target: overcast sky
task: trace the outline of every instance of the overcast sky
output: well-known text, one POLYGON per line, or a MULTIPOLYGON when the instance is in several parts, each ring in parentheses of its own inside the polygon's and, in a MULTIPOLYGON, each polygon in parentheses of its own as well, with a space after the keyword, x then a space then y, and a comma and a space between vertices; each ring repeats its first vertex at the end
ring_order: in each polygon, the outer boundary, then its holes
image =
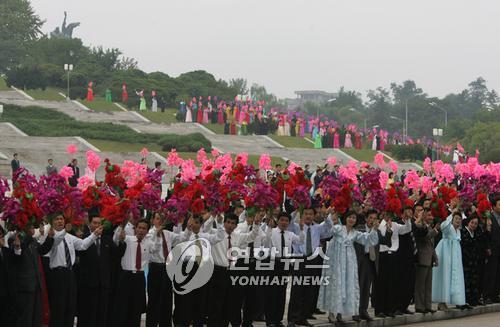
POLYGON ((45 21, 44 32, 48 32, 61 25, 64 10, 68 11, 68 22, 80 21, 82 25, 75 30, 74 36, 82 38, 85 44, 119 48, 128 56, 138 59, 140 68, 148 72, 162 71, 172 76, 198 69, 205 70, 223 79, 242 77, 253 83, 259 83, 280 97, 293 97, 295 90, 317 89, 336 92, 341 86, 363 92, 381 86, 388 87, 391 82, 412 79, 431 96, 441 96, 464 89, 469 82, 480 76, 486 79, 489 87, 500 91, 500 0, 231 0, 31 0, 36 11, 45 21))

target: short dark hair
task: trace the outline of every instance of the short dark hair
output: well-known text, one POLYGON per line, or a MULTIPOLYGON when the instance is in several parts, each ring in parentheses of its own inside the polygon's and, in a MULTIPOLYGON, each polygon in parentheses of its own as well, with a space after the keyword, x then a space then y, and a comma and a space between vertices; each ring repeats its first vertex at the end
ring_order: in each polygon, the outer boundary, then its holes
POLYGON ((201 215, 195 214, 197 215, 193 215, 192 218, 194 220, 200 223, 201 224, 203 223, 203 219, 202 219, 201 215))
POLYGON ((14 157, 18 155, 18 153, 14 153, 13 155, 14 157))
POLYGON ((161 166, 161 162, 157 161, 155 163, 155 168, 159 168, 157 167, 161 166))
POLYGON ((239 219, 237 215, 232 212, 228 212, 224 214, 224 222, 228 221, 229 220, 235 221, 237 224, 239 219))
POLYGON ((366 213, 367 217, 368 216, 372 214, 377 214, 378 216, 378 211, 374 209, 369 209, 366 213))
POLYGON ((150 228, 150 224, 148 220, 144 219, 141 219, 137 221, 136 226, 137 226, 141 223, 142 223, 146 224, 148 229, 150 228))
POLYGON ((492 197, 491 202, 492 207, 495 207, 496 206, 498 201, 500 201, 500 195, 496 195, 492 197))
POLYGON ((0 236, 5 236, 5 231, 3 227, 1 225, 0 227, 0 236))
POLYGON ((287 218, 290 223, 291 220, 291 215, 288 213, 284 211, 281 211, 277 216, 278 220, 283 217, 287 218))

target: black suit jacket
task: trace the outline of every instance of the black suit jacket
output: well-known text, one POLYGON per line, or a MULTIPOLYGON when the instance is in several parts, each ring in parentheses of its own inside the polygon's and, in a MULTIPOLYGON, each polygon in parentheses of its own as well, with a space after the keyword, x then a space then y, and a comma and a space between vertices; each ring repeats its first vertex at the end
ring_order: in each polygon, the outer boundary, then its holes
POLYGON ((20 167, 20 163, 19 160, 12 159, 14 160, 11 161, 11 165, 12 171, 13 172, 17 171, 20 167))
POLYGON ((40 256, 48 253, 51 249, 54 242, 53 238, 47 237, 44 243, 40 245, 37 240, 33 239, 31 236, 27 236, 21 243, 21 255, 13 255, 13 264, 15 272, 16 287, 19 292, 35 292, 37 289, 41 291, 42 280, 41 273, 40 256))
POLYGON ((98 288, 102 288, 107 289, 111 287, 112 266, 116 259, 117 255, 117 247, 113 242, 111 237, 107 235, 102 235, 100 239, 100 254, 98 255, 97 247, 95 243, 90 246, 86 251, 78 251, 77 254, 80 258, 79 265, 79 280, 81 287, 98 288))
MULTIPOLYGON (((383 236, 380 231, 377 230, 378 235, 379 243, 374 247, 376 256, 375 265, 376 271, 378 272, 379 251, 380 245, 385 245, 391 248, 392 244, 391 238, 392 236, 392 231, 388 232, 383 236)), ((365 257, 365 246, 356 242, 354 244, 358 265, 359 266, 363 264, 365 257)), ((357 230, 364 232, 366 231, 365 224, 356 226, 357 230)))
POLYGON ((8 297, 9 299, 13 299, 16 293, 15 282, 15 273, 13 269, 12 263, 13 259, 13 252, 11 248, 2 247, 0 249, 1 253, 0 258, 0 297, 8 297))
POLYGON ((494 256, 500 256, 500 226, 497 221, 496 216, 495 218, 494 213, 493 212, 491 216, 492 226, 491 224, 490 240, 489 244, 491 251, 491 255, 494 256))

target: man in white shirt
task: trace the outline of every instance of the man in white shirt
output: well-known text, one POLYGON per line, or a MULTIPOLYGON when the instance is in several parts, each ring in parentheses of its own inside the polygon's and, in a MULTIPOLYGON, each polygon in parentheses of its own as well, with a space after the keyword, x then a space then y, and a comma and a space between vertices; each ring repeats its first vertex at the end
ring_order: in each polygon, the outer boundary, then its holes
MULTIPOLYGON (((191 321, 193 327, 202 327, 207 314, 207 304, 208 300, 207 295, 208 286, 207 284, 184 295, 175 294, 174 323, 175 326, 184 327, 190 326, 191 321)), ((203 219, 201 215, 196 215, 188 219, 187 228, 186 232, 188 240, 206 239, 212 245, 216 244, 224 239, 225 232, 223 228, 222 224, 217 224, 217 227, 214 233, 202 231, 203 219)))
POLYGON ((231 267, 234 267, 237 259, 236 253, 232 253, 231 249, 244 247, 255 239, 259 234, 260 219, 255 220, 251 231, 244 233, 234 231, 238 223, 238 216, 233 213, 226 213, 224 216, 224 239, 220 242, 214 245, 211 250, 215 266, 211 282, 210 297, 218 300, 209 302, 210 307, 208 318, 208 324, 211 326, 227 326, 229 322, 234 326, 241 326, 241 307, 238 306, 240 294, 238 293, 239 288, 231 283, 230 277, 236 270, 231 271, 231 267))
POLYGON ((266 302, 265 313, 267 326, 271 326, 276 327, 280 326, 283 317, 286 299, 286 294, 287 282, 282 278, 289 274, 289 270, 294 268, 289 268, 285 271, 285 262, 288 261, 292 253, 292 244, 303 244, 305 239, 304 228, 304 222, 302 217, 299 222, 299 227, 300 231, 298 235, 288 230, 289 225, 292 217, 286 212, 281 212, 278 216, 277 228, 266 227, 266 231, 267 241, 270 247, 271 257, 271 263, 274 263, 274 269, 270 271, 270 280, 279 279, 279 284, 272 283, 266 287, 266 302))
MULTIPOLYGON (((239 258, 236 265, 248 269, 241 273, 249 278, 260 275, 256 270, 256 261, 260 253, 267 251, 266 236, 264 231, 266 226, 262 221, 267 213, 264 209, 247 209, 245 221, 239 223, 235 231, 242 233, 247 233, 253 231, 254 220, 261 221, 260 226, 258 226, 258 234, 253 242, 250 242, 244 246, 248 253, 249 258, 239 258)), ((242 327, 249 327, 256 318, 260 318, 264 316, 264 311, 265 307, 263 301, 258 301, 265 296, 262 287, 258 287, 248 284, 247 286, 238 286, 240 295, 236 298, 241 302, 237 305, 243 313, 242 320, 243 320, 242 327)))
POLYGON ((392 230, 391 242, 391 246, 384 245, 380 245, 379 266, 379 271, 376 282, 376 293, 374 297, 374 305, 376 317, 393 317, 397 307, 396 298, 397 290, 394 286, 395 280, 398 278, 396 273, 397 269, 397 259, 396 254, 399 248, 399 235, 403 235, 411 232, 412 226, 410 217, 403 217, 404 224, 400 224, 393 222, 389 213, 382 212, 383 219, 380 224, 379 229, 383 237, 388 229, 392 230))
POLYGON ((147 279, 148 300, 146 314, 146 327, 154 327, 158 326, 163 327, 171 326, 172 322, 172 310, 173 306, 172 289, 172 282, 169 277, 166 270, 168 255, 176 245, 186 240, 189 234, 181 232, 181 223, 174 228, 174 232, 170 231, 164 229, 165 219, 160 213, 155 213, 152 220, 153 226, 148 233, 153 239, 153 234, 156 234, 154 246, 156 250, 151 254, 147 279))
POLYGON ((145 312, 146 306, 145 278, 144 271, 150 260, 150 255, 155 252, 156 233, 147 238, 149 227, 149 222, 144 219, 137 221, 135 228, 135 236, 126 235, 125 231, 121 226, 117 228, 113 240, 119 247, 123 255, 121 260, 122 272, 118 278, 117 289, 115 297, 114 318, 115 327, 131 326, 129 327, 140 327, 141 321, 141 315, 145 312))
MULTIPOLYGON (((292 276, 314 276, 314 269, 307 269, 306 266, 322 266, 322 258, 317 251, 320 247, 320 240, 327 238, 332 236, 332 231, 333 223, 329 215, 321 224, 314 224, 313 221, 316 213, 314 208, 310 207, 303 210, 301 218, 303 219, 304 224, 303 228, 305 236, 305 240, 303 244, 293 244, 294 254, 304 260, 297 271, 292 271, 292 276)), ((316 306, 316 303, 310 303, 314 298, 314 294, 315 288, 310 285, 306 286, 293 284, 291 289, 287 320, 290 327, 294 324, 306 326, 313 326, 307 322, 307 318, 311 317, 316 306)), ((299 234, 300 228, 298 223, 291 223, 289 229, 299 234)))
POLYGON ((49 254, 49 259, 50 271, 49 275, 50 283, 49 295, 50 309, 50 327, 72 327, 74 324, 74 319, 76 312, 76 299, 77 293, 75 275, 73 269, 76 257, 75 250, 82 251, 88 249, 94 242, 97 237, 101 235, 103 230, 102 226, 96 230, 83 240, 68 233, 72 230, 72 224, 65 224, 65 219, 62 215, 58 215, 53 219, 52 226, 56 232, 54 238, 54 243, 49 254))

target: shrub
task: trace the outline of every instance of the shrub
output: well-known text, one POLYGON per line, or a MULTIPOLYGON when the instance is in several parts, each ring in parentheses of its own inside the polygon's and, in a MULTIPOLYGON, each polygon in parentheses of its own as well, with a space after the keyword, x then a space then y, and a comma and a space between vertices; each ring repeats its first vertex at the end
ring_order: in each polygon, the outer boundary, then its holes
POLYGON ((413 161, 418 160, 424 160, 425 154, 424 147, 420 144, 400 145, 396 145, 390 144, 386 146, 386 150, 392 154, 396 159, 401 160, 409 160, 413 161))
POLYGON ((204 137, 201 133, 195 133, 187 135, 170 135, 162 137, 158 143, 162 146, 162 151, 169 151, 175 149, 180 152, 192 152, 197 151, 202 148, 209 150, 211 149, 211 144, 209 140, 204 137))

